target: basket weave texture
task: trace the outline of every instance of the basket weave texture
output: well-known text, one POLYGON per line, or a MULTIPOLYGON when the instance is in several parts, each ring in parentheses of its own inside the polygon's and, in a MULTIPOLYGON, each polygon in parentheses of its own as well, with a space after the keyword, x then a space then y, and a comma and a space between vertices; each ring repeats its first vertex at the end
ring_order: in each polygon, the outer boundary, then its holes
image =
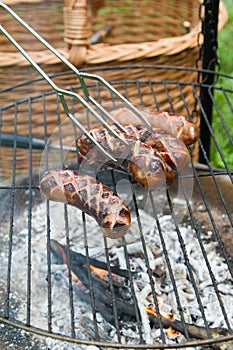
MULTIPOLYGON (((199 1, 187 0, 172 0, 168 1, 160 0, 124 0, 116 1, 104 0, 87 1, 81 0, 64 0, 64 8, 61 1, 54 1, 42 2, 34 0, 29 0, 22 2, 15 0, 8 0, 4 2, 10 4, 20 14, 46 39, 63 53, 65 57, 77 66, 83 65, 118 64, 150 59, 151 64, 169 63, 173 65, 173 56, 181 53, 185 50, 192 51, 197 45, 197 39, 201 24, 199 20, 199 1), (91 45, 89 39, 98 31, 100 35, 107 26, 111 32, 102 39, 102 43, 91 45), (67 45, 62 45, 63 39, 67 45)), ((0 45, 3 54, 0 59, 0 66, 28 64, 22 56, 2 39, 4 45, 0 45)), ((35 41, 27 40, 26 47, 38 63, 54 64, 60 61, 49 52, 41 49, 35 41)), ((2 14, 1 22, 16 35, 16 39, 25 41, 25 31, 6 14, 2 14)), ((219 29, 223 26, 227 18, 225 7, 220 2, 219 29)), ((187 52, 184 58, 180 61, 178 65, 190 64, 191 52, 187 52)))
MULTIPOLYGON (((136 69, 137 65, 154 65, 191 67, 195 68, 199 52, 198 41, 202 40, 199 14, 200 4, 199 0, 122 0, 118 1, 102 0, 85 1, 81 0, 55 0, 51 1, 29 0, 5 0, 5 2, 34 29, 77 67, 96 67, 96 73, 102 75, 107 81, 134 80, 141 81, 155 79, 167 81, 196 82, 198 73, 194 70, 185 71, 161 69, 156 73, 154 69, 136 69), (130 70, 113 69, 101 70, 106 65, 114 67, 121 65, 130 65, 130 70), (90 44, 94 37, 100 38, 100 42, 90 44)), ((23 28, 9 15, 1 9, 0 14, 0 22, 42 68, 48 73, 58 73, 65 70, 64 65, 50 52, 23 28)), ((38 77, 38 73, 34 69, 8 40, 4 36, 0 36, 0 80, 2 89, 21 83, 26 80, 38 77)), ((190 85, 182 88, 184 100, 180 100, 180 93, 177 89, 177 85, 170 85, 166 87, 172 100, 172 108, 162 85, 158 85, 156 96, 160 109, 187 115, 187 105, 191 114, 195 101, 190 85)), ((0 94, 1 102, 3 106, 14 101, 52 90, 46 83, 42 81, 34 86, 17 88, 13 96, 7 92, 0 94)), ((44 132, 43 125, 43 107, 38 105, 33 111, 34 115, 32 129, 35 136, 42 137, 44 132)), ((49 106, 46 115, 48 126, 48 134, 52 131, 54 117, 57 113, 57 106, 49 106)), ((142 92, 143 96, 143 104, 154 107, 154 99, 149 88, 144 88, 142 92)), ((227 11, 220 1, 219 30, 223 27, 227 19, 227 11)), ((18 133, 26 135, 28 119, 22 117, 18 122, 18 133)), ((141 99, 132 83, 131 102, 137 105, 141 105, 141 99)), ((6 127, 7 132, 14 132, 12 116, 8 115, 2 125, 6 127)), ((68 81, 62 81, 63 87, 77 84, 77 80, 73 77, 68 81)), ((61 111, 61 119, 67 118, 61 111)), ((127 84, 128 92, 131 87, 127 84)), ((105 98, 110 98, 108 93, 105 98)))
MULTIPOLYGON (((12 5, 13 10, 35 29, 53 46, 59 51, 77 67, 99 67, 109 65, 113 66, 122 64, 161 65, 189 67, 195 68, 199 52, 198 43, 202 40, 201 31, 201 22, 199 16, 200 0, 121 0, 117 1, 105 0, 95 0, 91 1, 79 0, 55 0, 51 1, 27 0, 21 2, 17 0, 5 0, 5 3, 12 5), (90 44, 90 39, 97 35, 102 38, 100 43, 90 44), (101 35, 108 28, 108 35, 101 35)), ((64 67, 55 56, 42 45, 9 15, 2 9, 0 15, 0 22, 24 48, 37 63, 41 64, 43 69, 50 73, 62 71, 64 67)), ((0 36, 0 71, 1 87, 5 88, 37 76, 35 71, 21 54, 4 36, 0 36)), ((125 73, 117 70, 104 72, 104 78, 110 81, 128 79, 152 79, 149 70, 139 72, 131 69, 128 77, 125 73)), ((185 75, 181 76, 179 72, 172 74, 163 70, 163 80, 195 81, 197 77, 196 73, 189 72, 185 75)), ((220 1, 219 31, 227 20, 227 12, 222 2, 220 1)), ((178 106, 177 112, 181 111, 182 107, 178 106)), ((186 95, 190 92, 186 91, 186 95)))

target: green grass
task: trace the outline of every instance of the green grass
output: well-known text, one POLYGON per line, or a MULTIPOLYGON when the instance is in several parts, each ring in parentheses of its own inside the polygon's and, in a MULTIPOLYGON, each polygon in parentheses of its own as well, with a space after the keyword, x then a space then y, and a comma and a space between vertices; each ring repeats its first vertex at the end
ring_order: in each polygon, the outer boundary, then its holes
MULTIPOLYGON (((226 125, 233 138, 233 79, 225 78, 221 77, 216 85, 232 90, 225 95, 220 91, 216 91, 214 96, 218 107, 213 109, 213 124, 212 122, 213 129, 221 150, 227 163, 229 168, 233 169, 233 146, 223 126, 223 124, 219 117, 218 109, 223 117, 226 125)), ((232 0, 223 0, 228 12, 228 21, 222 30, 218 35, 218 57, 220 61, 220 71, 223 73, 229 74, 233 77, 233 43, 232 39, 233 35, 233 7, 232 0)), ((212 139, 211 146, 211 152, 210 156, 212 165, 216 167, 224 167, 224 165, 217 149, 212 139)))

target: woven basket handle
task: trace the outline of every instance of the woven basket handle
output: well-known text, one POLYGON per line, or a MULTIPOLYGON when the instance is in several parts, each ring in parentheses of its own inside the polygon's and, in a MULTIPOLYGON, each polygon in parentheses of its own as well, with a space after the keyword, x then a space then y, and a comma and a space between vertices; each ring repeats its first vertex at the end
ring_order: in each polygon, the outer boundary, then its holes
POLYGON ((70 62, 77 66, 81 65, 85 60, 87 50, 89 33, 88 27, 87 8, 87 0, 64 0, 64 6, 63 10, 65 31, 64 36, 64 41, 68 44, 69 54, 69 58, 70 62))

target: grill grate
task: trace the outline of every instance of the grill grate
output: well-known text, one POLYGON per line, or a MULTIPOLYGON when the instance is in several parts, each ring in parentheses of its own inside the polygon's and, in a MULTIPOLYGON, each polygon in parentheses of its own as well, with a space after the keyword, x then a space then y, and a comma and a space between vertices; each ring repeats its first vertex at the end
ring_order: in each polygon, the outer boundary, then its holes
MULTIPOLYGON (((14 131, 11 148, 2 147, 0 165, 2 179, 0 188, 2 228, 0 233, 3 267, 0 274, 1 284, 1 322, 41 335, 51 336, 56 341, 62 340, 85 345, 95 345, 101 348, 145 348, 146 338, 145 325, 142 321, 137 287, 135 283, 136 276, 131 264, 143 261, 144 267, 137 266, 137 275, 142 271, 151 289, 151 299, 158 314, 161 307, 158 297, 159 285, 164 294, 169 293, 160 282, 162 278, 161 272, 156 274, 152 267, 150 243, 159 241, 166 277, 164 283, 172 287, 173 304, 182 328, 182 338, 180 342, 166 335, 162 318, 157 318, 158 333, 154 344, 146 343, 147 348, 161 349, 182 347, 200 349, 208 345, 215 349, 221 349, 223 343, 231 349, 233 337, 232 332, 233 312, 227 301, 227 296, 232 302, 232 282, 233 278, 232 263, 233 251, 231 241, 233 223, 232 192, 232 168, 227 162, 207 116, 199 95, 200 84, 196 83, 154 80, 148 81, 112 81, 113 86, 127 97, 129 101, 137 105, 148 105, 144 99, 145 91, 149 91, 154 99, 154 106, 159 109, 165 102, 157 100, 157 92, 159 87, 164 90, 164 98, 167 102, 166 109, 173 111, 174 96, 170 93, 172 87, 177 86, 177 98, 182 101, 184 113, 192 119, 192 111, 184 96, 184 91, 187 86, 191 86, 197 102, 197 108, 202 114, 205 125, 209 132, 212 145, 217 151, 224 165, 222 169, 214 169, 206 152, 202 137, 198 141, 200 155, 205 161, 205 165, 192 162, 187 172, 179 174, 172 188, 148 193, 137 187, 129 176, 121 171, 108 169, 98 173, 98 177, 116 190, 131 188, 128 198, 134 218, 135 233, 119 240, 117 244, 98 233, 85 214, 77 217, 79 228, 73 229, 74 222, 73 213, 66 205, 59 208, 61 214, 57 214, 56 207, 48 201, 42 203, 38 187, 39 177, 45 168, 64 167, 76 167, 76 155, 72 148, 79 132, 70 121, 63 118, 57 95, 51 92, 30 96, 1 108, 1 136, 8 131, 8 117, 14 115, 14 131), (106 259, 109 276, 109 287, 112 293, 112 312, 114 319, 114 337, 105 339, 100 329, 100 322, 93 276, 89 268, 88 277, 90 285, 90 306, 94 335, 85 336, 80 329, 80 321, 77 309, 77 286, 71 271, 55 269, 56 264, 51 249, 51 239, 56 239, 76 252, 80 248, 87 258, 87 263, 89 267, 97 245, 99 257, 106 259), (135 319, 133 323, 128 323, 128 327, 135 328, 136 339, 134 344, 129 335, 125 336, 127 322, 121 321, 113 281, 110 273, 115 257, 114 253, 121 246, 125 266, 128 272, 127 281, 135 309, 135 319), (195 296, 197 315, 192 315, 194 324, 205 328, 205 336, 196 339, 190 331, 187 320, 187 306, 184 299, 184 291, 177 274, 170 243, 171 239, 163 225, 164 217, 169 217, 174 236, 174 246, 178 246, 181 255, 177 257, 185 268, 185 280, 191 290, 186 292, 195 296), (193 239, 203 262, 199 269, 208 273, 208 282, 211 286, 211 294, 208 285, 202 289, 198 280, 195 263, 185 229, 192 230, 193 239), (69 323, 66 328, 57 326, 56 310, 58 303, 62 304, 60 293, 54 288, 60 278, 69 307, 66 311, 69 323), (225 335, 218 333, 214 336, 211 330, 217 321, 208 314, 205 302, 205 292, 209 294, 221 320, 219 327, 226 329, 225 335), (22 116, 28 120, 24 134, 29 136, 25 140, 24 159, 20 158, 17 147, 20 143, 16 136, 22 133, 20 122, 22 116), (44 150, 40 150, 33 137, 40 135, 33 121, 39 116, 43 126, 42 146, 46 146, 44 150), (224 267, 225 275, 218 275, 214 259, 220 259, 224 267), (140 252, 132 253, 130 248, 136 243, 140 245, 140 252), (40 305, 41 299, 36 297, 35 288, 46 300, 40 305), (19 174, 18 166, 24 161, 24 174, 19 174), (11 158, 6 168, 4 158, 7 152, 11 158), (51 102, 55 105, 57 113, 50 113, 51 102), (50 119, 53 118, 53 134, 49 137, 51 128, 50 119), (41 281, 37 280, 38 276, 43 276, 41 281), (150 218, 149 227, 145 222, 150 218), (34 214, 39 211, 39 218, 34 214)), ((226 139, 232 144, 232 130, 226 123, 222 110, 222 104, 218 105, 215 96, 221 94, 229 113, 232 114, 233 91, 224 87, 224 81, 232 81, 232 77, 217 73, 223 84, 212 87, 204 84, 213 103, 214 112, 225 132, 226 139)), ((90 83, 88 87, 104 108, 111 110, 118 106, 113 96, 99 84, 90 83)), ((88 112, 79 109, 71 98, 70 107, 73 113, 78 113, 86 126, 91 127, 93 122, 88 112)), ((74 84, 68 89, 80 93, 81 87, 74 84)), ((20 87, 16 86, 2 93, 13 94, 20 87)), ((72 79, 72 73, 64 73, 65 80, 72 79)), ((28 89, 41 80, 26 83, 28 89)), ((72 259, 68 250, 68 264, 72 259)), ((161 67, 154 67, 155 73, 161 67)))

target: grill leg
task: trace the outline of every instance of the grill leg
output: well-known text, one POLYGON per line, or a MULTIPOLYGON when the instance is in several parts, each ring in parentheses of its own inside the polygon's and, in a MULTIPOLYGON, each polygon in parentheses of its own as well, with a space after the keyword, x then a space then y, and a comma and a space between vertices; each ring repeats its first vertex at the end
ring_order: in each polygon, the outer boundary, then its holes
MULTIPOLYGON (((217 30, 218 24, 219 4, 219 0, 204 0, 205 12, 202 29, 204 37, 203 49, 202 66, 203 69, 207 69, 213 71, 215 70, 216 63, 218 62, 217 55, 217 30)), ((201 102, 204 110, 201 114, 200 137, 204 148, 206 152, 206 155, 209 159, 210 151, 210 131, 205 119, 207 116, 210 126, 212 121, 212 113, 213 107, 211 97, 210 95, 213 93, 213 89, 202 86, 206 83, 209 87, 214 84, 215 74, 203 73, 201 79, 202 77, 201 96, 201 102)), ((199 160, 202 163, 206 163, 205 156, 200 151, 199 160)))

